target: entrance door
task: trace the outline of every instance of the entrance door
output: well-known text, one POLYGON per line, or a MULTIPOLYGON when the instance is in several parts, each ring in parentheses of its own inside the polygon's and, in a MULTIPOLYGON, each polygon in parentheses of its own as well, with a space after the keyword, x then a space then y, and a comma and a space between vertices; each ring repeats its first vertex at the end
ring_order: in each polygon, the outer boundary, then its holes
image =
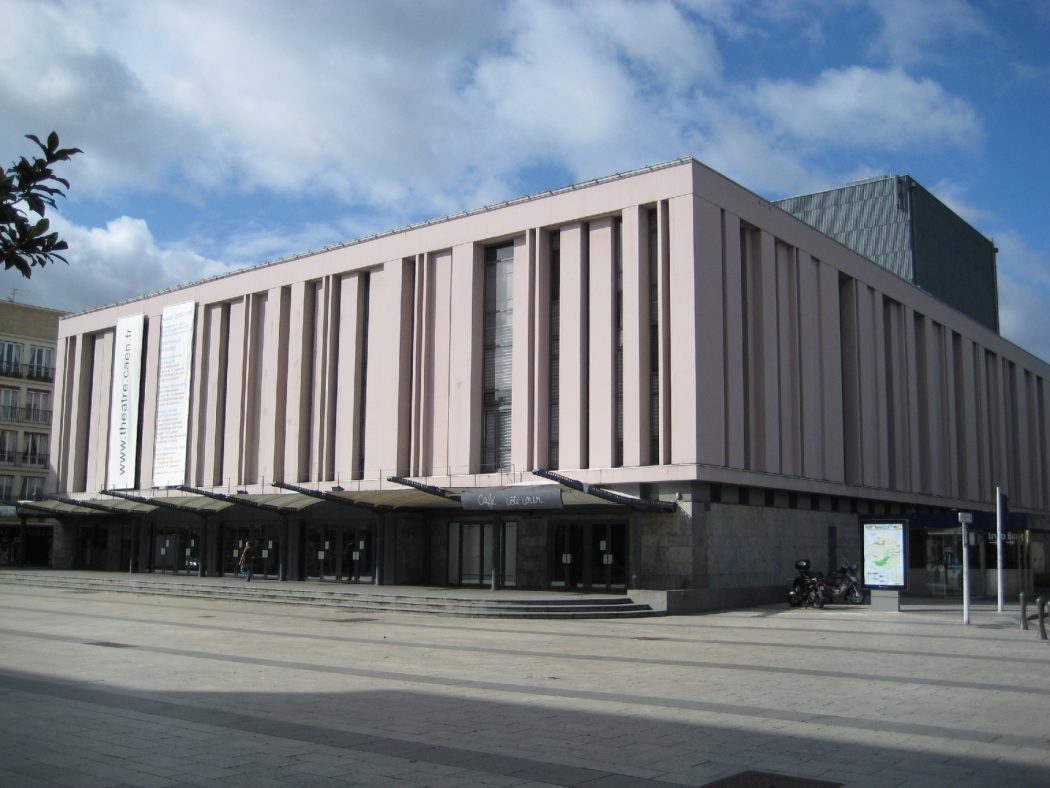
POLYGON ((153 553, 153 571, 181 574, 198 574, 203 546, 200 528, 177 527, 157 527, 153 553))
POLYGON ((574 523, 550 523, 549 539, 551 587, 588 591, 593 590, 625 590, 627 574, 627 529, 624 523, 574 523))
POLYGON ((369 584, 375 582, 374 541, 374 527, 369 525, 346 528, 343 533, 343 543, 342 547, 343 561, 343 575, 349 583, 369 584))
POLYGON ((225 525, 222 530, 222 555, 221 564, 223 574, 237 575, 239 571, 239 558, 247 540, 251 540, 255 553, 253 571, 256 576, 277 578, 280 570, 280 542, 281 526, 278 524, 254 525, 225 525))
POLYGON ((305 575, 306 579, 331 580, 338 580, 340 567, 338 565, 341 554, 338 543, 342 531, 333 525, 320 526, 310 526, 306 528, 305 557, 305 575))
MULTIPOLYGON (((464 585, 487 586, 491 584, 493 568, 493 523, 449 523, 449 569, 448 580, 451 585, 464 585)), ((516 522, 502 522, 503 570, 500 586, 516 586, 517 542, 517 531, 516 522)))

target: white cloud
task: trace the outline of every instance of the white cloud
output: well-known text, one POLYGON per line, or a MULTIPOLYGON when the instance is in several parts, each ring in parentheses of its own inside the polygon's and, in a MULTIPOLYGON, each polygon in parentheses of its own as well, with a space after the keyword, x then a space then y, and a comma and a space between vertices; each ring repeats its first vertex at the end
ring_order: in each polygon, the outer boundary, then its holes
POLYGON ((982 127, 976 111, 969 103, 948 93, 937 83, 928 79, 917 79, 898 69, 883 71, 855 66, 846 68, 825 70, 811 83, 762 80, 757 85, 751 100, 756 111, 766 116, 774 133, 792 138, 812 149, 830 146, 841 148, 900 150, 926 146, 974 147, 982 140, 982 127))
MULTIPOLYGON (((894 65, 905 66, 931 59, 939 59, 944 50, 939 46, 944 42, 956 45, 967 39, 991 37, 990 28, 977 10, 965 0, 938 0, 934 3, 914 0, 869 0, 870 9, 880 19, 881 29, 872 47, 874 52, 884 56, 894 65)), ((952 46, 952 56, 958 57, 958 49, 952 46)))
POLYGON ((1047 330, 1047 309, 1050 302, 1050 259, 1030 247, 1013 232, 1005 231, 993 237, 999 252, 997 257, 999 286, 1000 332, 1003 336, 1044 361, 1050 364, 1050 334, 1047 330))
POLYGON ((31 279, 26 280, 12 271, 6 272, 5 288, 18 289, 17 301, 76 312, 227 272, 231 269, 217 261, 206 258, 188 249, 158 246, 145 221, 124 216, 108 222, 106 228, 84 228, 67 223, 60 214, 52 214, 52 226, 69 245, 66 256, 68 267, 60 262, 34 269, 31 279))

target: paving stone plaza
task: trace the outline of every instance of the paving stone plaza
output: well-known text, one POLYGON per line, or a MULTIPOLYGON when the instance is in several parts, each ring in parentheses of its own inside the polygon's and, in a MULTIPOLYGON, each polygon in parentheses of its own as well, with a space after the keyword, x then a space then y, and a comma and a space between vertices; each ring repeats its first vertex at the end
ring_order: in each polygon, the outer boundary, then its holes
POLYGON ((806 610, 775 606, 712 614, 615 621, 487 620, 235 601, 218 598, 193 599, 9 585, 0 579, 0 785, 5 786, 387 786, 647 785, 798 786, 1050 785, 1050 644, 1018 628, 1016 603, 1003 614, 977 604, 969 627, 952 604, 905 604, 901 613, 874 613, 866 606, 806 610))

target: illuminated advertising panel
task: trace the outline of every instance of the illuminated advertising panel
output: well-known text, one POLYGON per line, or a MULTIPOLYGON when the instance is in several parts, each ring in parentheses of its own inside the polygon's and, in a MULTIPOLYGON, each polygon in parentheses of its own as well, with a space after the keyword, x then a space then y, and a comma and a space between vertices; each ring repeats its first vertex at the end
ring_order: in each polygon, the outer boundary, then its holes
POLYGON ((885 522, 866 522, 862 524, 863 534, 863 584, 868 587, 883 589, 904 589, 906 585, 906 523, 902 521, 887 521, 885 522))

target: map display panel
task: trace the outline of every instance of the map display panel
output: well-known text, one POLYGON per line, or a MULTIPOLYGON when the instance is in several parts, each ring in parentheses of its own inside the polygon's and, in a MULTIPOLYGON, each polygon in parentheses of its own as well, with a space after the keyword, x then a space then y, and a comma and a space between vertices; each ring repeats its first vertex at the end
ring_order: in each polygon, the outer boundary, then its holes
POLYGON ((868 587, 890 589, 896 588, 903 589, 906 584, 906 531, 904 522, 871 522, 863 524, 863 584, 868 587))

